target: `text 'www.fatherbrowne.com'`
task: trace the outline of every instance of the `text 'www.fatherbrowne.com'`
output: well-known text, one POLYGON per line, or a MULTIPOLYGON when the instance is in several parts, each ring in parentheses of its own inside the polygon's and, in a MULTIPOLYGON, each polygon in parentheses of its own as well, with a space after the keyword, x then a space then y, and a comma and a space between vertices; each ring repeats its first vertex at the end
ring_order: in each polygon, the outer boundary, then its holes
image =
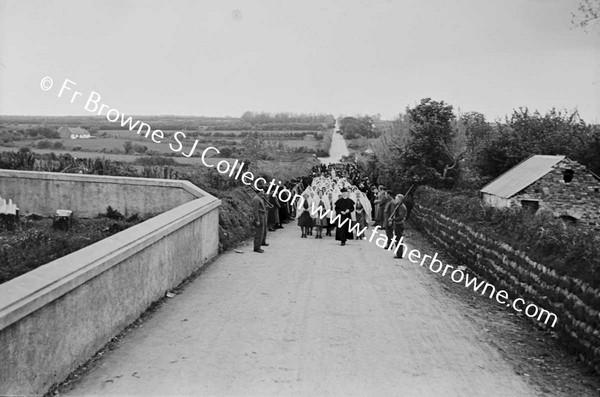
MULTIPOLYGON (((437 251, 433 256, 423 255, 416 249, 408 250, 408 246, 404 242, 403 235, 398 241, 394 235, 388 245, 388 236, 378 233, 380 226, 376 226, 371 232, 371 237, 367 240, 371 243, 377 234, 375 242, 378 247, 392 251, 397 255, 398 249, 402 246, 401 257, 407 257, 410 262, 417 263, 423 267, 427 266, 427 260, 431 259, 428 265, 431 272, 440 273, 443 277, 448 274, 453 282, 461 285, 464 281, 465 288, 472 288, 474 292, 478 292, 483 296, 489 294, 489 299, 495 299, 500 304, 510 307, 518 313, 523 313, 530 318, 535 318, 545 324, 551 323, 553 328, 558 320, 556 315, 532 303, 527 304, 523 298, 510 299, 507 290, 498 290, 491 284, 484 280, 480 280, 466 272, 464 266, 457 267, 447 264, 443 264, 438 258, 437 251)), ((343 218, 338 214, 334 216, 333 211, 316 205, 313 201, 311 211, 313 217, 317 216, 321 219, 330 218, 330 223, 339 228, 346 227, 359 238, 367 231, 368 227, 361 228, 357 222, 351 222, 350 218, 343 218)))

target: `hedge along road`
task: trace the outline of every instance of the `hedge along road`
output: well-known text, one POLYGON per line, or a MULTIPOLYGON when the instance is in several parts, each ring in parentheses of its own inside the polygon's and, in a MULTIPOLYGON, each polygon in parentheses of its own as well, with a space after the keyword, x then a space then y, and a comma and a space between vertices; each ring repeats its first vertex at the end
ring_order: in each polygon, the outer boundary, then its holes
POLYGON ((484 340, 486 332, 463 314, 464 304, 451 299, 434 274, 407 260, 393 260, 390 253, 367 241, 350 240, 344 248, 330 236, 320 240, 300 239, 297 227, 290 225, 269 235, 269 245, 263 254, 254 254, 250 243, 241 248, 242 253, 231 252, 223 254, 179 294, 168 300, 138 328, 129 333, 68 391, 65 395, 117 395, 324 396, 535 396, 537 388, 525 377, 519 376, 494 348, 484 340))

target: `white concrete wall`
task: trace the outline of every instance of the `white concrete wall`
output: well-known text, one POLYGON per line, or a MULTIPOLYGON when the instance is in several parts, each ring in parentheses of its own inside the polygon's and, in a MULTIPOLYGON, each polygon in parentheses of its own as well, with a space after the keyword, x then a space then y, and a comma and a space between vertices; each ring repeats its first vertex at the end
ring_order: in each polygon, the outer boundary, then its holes
MULTIPOLYGON (((145 311, 151 303, 159 299, 170 289, 176 286, 218 254, 218 229, 220 200, 194 187, 204 196, 195 198, 146 221, 0 285, 0 395, 42 395, 53 385, 61 381, 145 311)), ((173 189, 178 190, 176 181, 160 181, 160 186, 165 182, 173 182, 173 189)), ((92 186, 87 191, 103 190, 92 186)), ((87 199, 92 201, 101 199, 93 196, 87 199)), ((138 195, 144 196, 141 187, 138 195)))
POLYGON ((159 214, 198 197, 203 197, 206 193, 187 181, 144 178, 137 178, 61 173, 5 170, 0 170, 0 196, 12 199, 18 206, 23 216, 33 212, 46 216, 53 215, 58 208, 72 210, 75 217, 94 217, 101 213, 105 213, 108 205, 127 216, 137 213, 143 217, 159 214))

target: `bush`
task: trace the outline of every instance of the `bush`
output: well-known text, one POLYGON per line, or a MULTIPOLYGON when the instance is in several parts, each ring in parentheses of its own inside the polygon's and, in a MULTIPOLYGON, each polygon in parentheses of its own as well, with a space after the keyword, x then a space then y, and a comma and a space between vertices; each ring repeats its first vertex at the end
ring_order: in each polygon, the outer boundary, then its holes
POLYGON ((147 152, 148 148, 146 145, 134 144, 133 147, 133 151, 137 153, 143 154, 143 153, 147 152))
POLYGON ((103 217, 115 220, 121 220, 125 218, 119 211, 114 209, 109 205, 108 207, 107 205, 106 213, 102 214, 99 214, 99 217, 103 217))
POLYGON ((133 143, 130 141, 125 141, 123 145, 124 149, 126 154, 130 154, 133 150, 133 143))
POLYGON ((232 157, 233 153, 232 148, 226 146, 219 149, 220 151, 218 157, 224 158, 228 158, 232 157))
POLYGON ((53 149, 62 149, 64 146, 62 142, 60 141, 55 141, 52 145, 53 149))
POLYGON ((52 147, 52 142, 51 142, 48 140, 43 140, 37 143, 37 148, 42 149, 47 149, 52 147))

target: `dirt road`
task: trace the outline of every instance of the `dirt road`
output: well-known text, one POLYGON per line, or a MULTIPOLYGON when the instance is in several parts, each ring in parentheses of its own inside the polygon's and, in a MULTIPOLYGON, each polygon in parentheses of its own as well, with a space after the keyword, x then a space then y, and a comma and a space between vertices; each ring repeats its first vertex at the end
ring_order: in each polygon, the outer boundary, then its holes
MULTIPOLYGON (((343 156, 347 156, 350 154, 342 134, 334 131, 332 138, 332 143, 329 151, 330 155, 329 157, 319 158, 320 162, 326 164, 331 163, 335 163, 340 162, 343 156)), ((339 130, 338 123, 336 119, 336 124, 335 131, 339 130)))
POLYGON ((253 253, 250 245, 242 246, 243 254, 231 252, 221 256, 197 279, 156 311, 143 325, 123 338, 116 349, 108 352, 66 395, 88 395, 307 396, 534 396, 538 392, 528 378, 517 374, 493 347, 485 341, 485 331, 464 314, 461 303, 451 300, 434 275, 406 260, 393 260, 390 253, 367 241, 351 241, 343 248, 329 236, 321 240, 299 238, 299 229, 289 224, 285 229, 269 234, 270 245, 264 254, 253 253))

